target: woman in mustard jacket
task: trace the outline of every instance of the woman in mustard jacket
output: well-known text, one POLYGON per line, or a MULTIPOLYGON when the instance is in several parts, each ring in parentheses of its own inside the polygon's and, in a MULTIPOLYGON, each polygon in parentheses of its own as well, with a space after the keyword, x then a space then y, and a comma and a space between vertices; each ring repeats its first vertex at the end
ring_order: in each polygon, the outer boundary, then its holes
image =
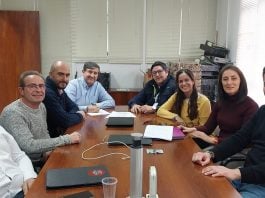
POLYGON ((157 115, 164 118, 171 119, 176 121, 180 124, 191 127, 193 126, 197 126, 205 124, 211 112, 211 105, 209 99, 201 93, 198 93, 195 84, 195 79, 192 71, 188 69, 180 69, 176 74, 177 92, 172 95, 157 111, 157 115))

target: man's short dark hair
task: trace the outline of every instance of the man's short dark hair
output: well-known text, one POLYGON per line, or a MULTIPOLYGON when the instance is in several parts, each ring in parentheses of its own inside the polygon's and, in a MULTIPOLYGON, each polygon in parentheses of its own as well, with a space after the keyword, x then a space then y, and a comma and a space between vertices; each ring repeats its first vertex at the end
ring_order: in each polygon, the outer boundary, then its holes
POLYGON ((100 68, 98 64, 94 62, 85 62, 83 67, 83 71, 87 71, 85 70, 90 69, 98 68, 99 72, 100 70, 100 68))
POLYGON ((151 67, 151 72, 152 70, 155 66, 160 66, 164 69, 162 70, 168 71, 168 67, 167 66, 164 62, 158 61, 157 61, 153 63, 151 67))
POLYGON ((45 81, 44 77, 37 71, 31 70, 27 71, 24 71, 24 72, 20 74, 19 81, 19 87, 24 87, 25 85, 25 79, 26 77, 31 75, 35 75, 40 77, 45 81))

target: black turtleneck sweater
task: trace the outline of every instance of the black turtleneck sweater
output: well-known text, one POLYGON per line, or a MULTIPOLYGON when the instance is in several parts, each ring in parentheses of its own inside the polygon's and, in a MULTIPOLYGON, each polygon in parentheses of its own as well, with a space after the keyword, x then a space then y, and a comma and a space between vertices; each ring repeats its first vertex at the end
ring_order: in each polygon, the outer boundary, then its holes
POLYGON ((244 126, 232 136, 226 139, 220 144, 216 145, 212 150, 215 154, 214 161, 219 161, 225 159, 230 156, 241 151, 243 149, 251 145, 251 150, 247 154, 246 160, 244 166, 240 168, 241 176, 241 182, 244 183, 260 184, 265 186, 265 106, 262 106, 244 126))
POLYGON ((216 127, 219 126, 220 130, 219 138, 219 142, 220 142, 224 139, 233 134, 242 127, 242 125, 246 123, 257 111, 258 110, 258 106, 256 102, 254 100, 247 96, 244 100, 240 102, 234 97, 229 98, 229 99, 221 104, 220 102, 217 102, 214 107, 207 121, 204 126, 200 126, 196 127, 198 131, 202 131, 209 135, 213 132, 216 127))

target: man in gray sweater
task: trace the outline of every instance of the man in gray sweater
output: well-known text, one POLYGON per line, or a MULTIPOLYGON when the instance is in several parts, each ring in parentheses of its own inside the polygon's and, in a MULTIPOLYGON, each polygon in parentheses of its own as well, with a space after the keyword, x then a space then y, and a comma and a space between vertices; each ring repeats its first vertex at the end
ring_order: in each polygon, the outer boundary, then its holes
POLYGON ((51 138, 47 129, 46 116, 46 108, 42 102, 45 96, 45 84, 44 79, 41 74, 36 71, 27 71, 20 74, 19 85, 19 91, 21 96, 22 97, 5 107, 1 114, 0 119, 0 123, 15 139, 22 150, 34 161, 40 161, 46 157, 55 147, 70 144, 79 143, 81 138, 79 132, 74 132, 70 134, 60 136, 55 138, 51 138))

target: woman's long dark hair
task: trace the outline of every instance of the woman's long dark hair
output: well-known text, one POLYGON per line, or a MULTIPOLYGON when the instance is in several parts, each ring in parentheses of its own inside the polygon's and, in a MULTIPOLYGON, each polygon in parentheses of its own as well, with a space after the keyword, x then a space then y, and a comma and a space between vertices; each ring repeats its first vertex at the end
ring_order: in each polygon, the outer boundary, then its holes
POLYGON ((231 70, 236 72, 239 76, 240 80, 240 84, 238 92, 235 95, 235 97, 238 102, 238 103, 244 100, 247 96, 248 92, 247 83, 245 78, 241 70, 237 67, 233 65, 228 65, 224 67, 223 67, 219 73, 218 82, 218 101, 222 103, 223 102, 227 101, 231 96, 230 96, 225 92, 223 88, 222 81, 223 74, 225 71, 230 69, 231 70))
POLYGON ((192 71, 188 69, 181 69, 176 73, 176 77, 177 89, 176 100, 174 105, 176 113, 179 115, 181 115, 181 111, 183 104, 183 103, 186 98, 185 94, 181 90, 179 87, 179 82, 178 84, 180 74, 184 73, 187 74, 194 83, 192 93, 189 100, 188 111, 188 118, 189 116, 190 120, 193 120, 198 117, 198 107, 197 103, 198 93, 195 84, 195 80, 194 75, 192 71))

